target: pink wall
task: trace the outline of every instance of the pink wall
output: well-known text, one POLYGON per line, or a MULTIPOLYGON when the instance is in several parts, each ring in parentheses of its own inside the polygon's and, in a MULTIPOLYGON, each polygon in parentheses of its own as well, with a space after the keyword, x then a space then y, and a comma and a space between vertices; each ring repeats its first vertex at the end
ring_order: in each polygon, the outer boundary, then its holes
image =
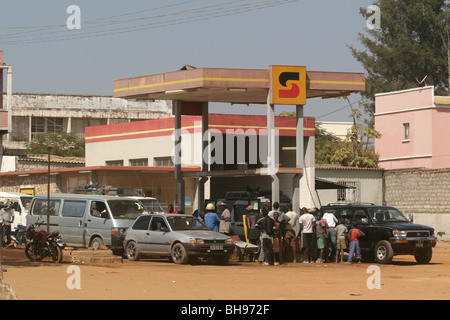
POLYGON ((379 166, 386 169, 396 169, 418 167, 434 168, 450 168, 450 107, 434 106, 434 92, 432 86, 413 90, 376 95, 375 128, 382 134, 381 138, 376 140, 375 145, 376 150, 380 157, 379 166), (410 123, 410 139, 405 141, 404 132, 404 123, 410 123))
POLYGON ((425 87, 423 88, 419 88, 415 90, 409 90, 399 91, 381 94, 376 95, 375 99, 376 107, 376 112, 379 113, 389 112, 407 109, 429 106, 433 106, 434 91, 434 87, 425 87))
POLYGON ((433 112, 432 122, 433 122, 432 128, 433 132, 433 161, 432 168, 450 168, 450 108, 441 108, 437 107, 433 112))

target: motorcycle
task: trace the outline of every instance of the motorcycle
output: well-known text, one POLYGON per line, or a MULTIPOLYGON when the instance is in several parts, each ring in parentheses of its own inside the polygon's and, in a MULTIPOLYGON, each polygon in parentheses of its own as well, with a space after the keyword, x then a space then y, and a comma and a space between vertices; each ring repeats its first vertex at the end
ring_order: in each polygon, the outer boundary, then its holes
POLYGON ((30 240, 26 245, 25 249, 25 253, 28 259, 34 262, 42 261, 45 257, 51 257, 54 263, 59 263, 63 260, 63 250, 65 246, 60 235, 59 231, 55 231, 48 233, 43 230, 37 230, 35 229, 44 223, 42 222, 38 222, 30 225, 27 229, 26 234, 26 238, 30 240))
POLYGON ((15 244, 24 245, 27 243, 26 234, 26 227, 22 225, 17 225, 17 226, 11 237, 15 243, 15 244))

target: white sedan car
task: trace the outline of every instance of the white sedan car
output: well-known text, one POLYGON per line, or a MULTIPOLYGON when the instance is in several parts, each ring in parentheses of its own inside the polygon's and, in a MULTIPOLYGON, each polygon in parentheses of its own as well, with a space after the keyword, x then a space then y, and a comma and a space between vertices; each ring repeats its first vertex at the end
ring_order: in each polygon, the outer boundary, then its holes
POLYGON ((168 256, 174 263, 181 264, 185 264, 192 260, 191 257, 212 257, 218 264, 226 264, 233 253, 235 246, 231 238, 223 234, 210 230, 205 224, 195 217, 187 215, 175 214, 150 214, 148 215, 142 215, 137 218, 131 227, 127 229, 124 244, 125 253, 129 260, 138 260, 142 257, 147 256, 168 256))

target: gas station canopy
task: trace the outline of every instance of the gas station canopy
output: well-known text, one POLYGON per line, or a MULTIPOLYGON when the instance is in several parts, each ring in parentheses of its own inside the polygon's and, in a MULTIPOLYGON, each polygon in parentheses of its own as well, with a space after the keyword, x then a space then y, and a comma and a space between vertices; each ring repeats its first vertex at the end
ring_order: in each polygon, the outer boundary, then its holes
MULTIPOLYGON (((225 102, 237 104, 266 104, 268 91, 270 87, 270 70, 252 69, 200 68, 186 66, 179 71, 122 79, 114 81, 114 97, 141 100, 172 100, 198 102, 225 102)), ((312 98, 316 97, 329 98, 349 95, 353 93, 365 91, 365 77, 364 73, 306 71, 306 98, 312 98)))

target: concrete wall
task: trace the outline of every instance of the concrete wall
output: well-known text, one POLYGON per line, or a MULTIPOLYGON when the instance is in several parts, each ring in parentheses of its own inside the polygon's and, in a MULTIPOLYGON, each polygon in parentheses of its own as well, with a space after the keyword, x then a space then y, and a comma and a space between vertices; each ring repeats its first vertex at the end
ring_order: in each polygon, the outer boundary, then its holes
MULTIPOLYGON (((395 206, 407 215, 414 218, 414 222, 431 226, 438 232, 446 232, 443 238, 450 239, 450 168, 446 169, 417 169, 389 170, 384 172, 384 204, 395 206)), ((443 239, 439 236, 438 239, 443 239)))
POLYGON ((170 117, 172 113, 172 101, 137 101, 114 98, 110 96, 76 95, 17 93, 13 94, 11 103, 12 109, 12 133, 8 136, 8 141, 4 141, 4 146, 8 149, 15 149, 19 150, 25 148, 25 142, 30 141, 31 137, 31 119, 35 117, 38 118, 63 118, 63 130, 66 132, 74 132, 81 136, 84 136, 85 127, 143 120, 165 118, 170 117))
MULTIPOLYGON (((335 182, 342 182, 347 184, 356 186, 356 189, 348 189, 346 192, 347 199, 353 199, 354 202, 364 202, 373 203, 376 205, 381 205, 383 197, 383 185, 382 187, 383 170, 376 169, 351 168, 331 166, 324 166, 318 165, 315 170, 316 178, 323 179, 335 182)), ((321 205, 334 202, 339 202, 337 189, 322 189, 317 191, 318 197, 321 205)))

